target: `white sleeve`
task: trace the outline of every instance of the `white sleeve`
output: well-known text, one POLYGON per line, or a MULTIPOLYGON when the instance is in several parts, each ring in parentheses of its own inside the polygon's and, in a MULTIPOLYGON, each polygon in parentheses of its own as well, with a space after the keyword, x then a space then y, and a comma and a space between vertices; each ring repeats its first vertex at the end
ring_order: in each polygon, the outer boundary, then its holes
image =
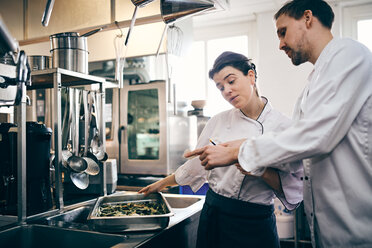
POLYGON ((195 192, 200 189, 207 180, 207 172, 201 165, 200 161, 198 157, 195 157, 185 163, 175 171, 175 179, 178 185, 189 185, 193 191, 194 192, 195 192))
MULTIPOLYGON (((201 164, 199 157, 194 158, 186 162, 176 170, 175 175, 175 179, 178 185, 189 185, 194 193, 201 188, 206 181, 207 183, 207 177, 208 173, 201 164)), ((208 121, 199 137, 196 148, 199 148, 209 144, 209 139, 216 123, 218 118, 214 117, 208 121)))
POLYGON ((241 166, 247 171, 253 171, 263 167, 281 164, 295 161, 314 156, 330 153, 345 135, 370 94, 372 85, 368 80, 371 72, 371 63, 369 56, 365 56, 366 50, 359 46, 355 46, 349 42, 348 44, 338 47, 336 51, 330 56, 315 80, 309 87, 309 91, 304 94, 307 99, 301 102, 302 115, 300 120, 296 121, 287 129, 279 133, 267 133, 253 139, 249 139, 244 142, 240 148, 238 159, 241 166))
POLYGON ((303 175, 304 177, 303 167, 301 162, 295 162, 286 168, 291 168, 291 172, 289 172, 278 170, 277 171, 280 177, 281 185, 284 195, 276 195, 279 199, 288 210, 293 210, 302 202, 303 198, 303 175))

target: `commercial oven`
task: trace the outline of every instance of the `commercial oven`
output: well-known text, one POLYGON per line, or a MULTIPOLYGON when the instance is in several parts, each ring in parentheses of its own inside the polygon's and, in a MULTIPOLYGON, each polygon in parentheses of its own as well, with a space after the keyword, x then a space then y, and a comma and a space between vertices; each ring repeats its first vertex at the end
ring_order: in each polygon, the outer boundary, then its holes
POLYGON ((175 115, 173 113, 172 104, 167 101, 167 94, 166 81, 161 80, 148 83, 130 85, 126 85, 121 89, 106 89, 106 108, 105 112, 106 128, 106 149, 110 158, 117 158, 119 166, 119 173, 124 174, 149 175, 167 175, 173 172, 187 160, 182 156, 186 149, 191 149, 195 148, 197 137, 197 120, 195 116, 175 115))

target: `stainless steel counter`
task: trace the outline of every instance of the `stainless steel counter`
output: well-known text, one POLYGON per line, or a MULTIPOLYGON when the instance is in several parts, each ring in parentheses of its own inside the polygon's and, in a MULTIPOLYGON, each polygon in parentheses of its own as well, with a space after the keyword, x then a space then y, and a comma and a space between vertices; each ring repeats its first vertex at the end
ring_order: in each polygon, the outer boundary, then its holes
MULTIPOLYGON (((23 247, 41 247, 48 242, 54 242, 53 247, 66 247, 66 244, 69 248, 78 247, 85 243, 81 240, 89 239, 89 247, 113 247, 117 248, 148 247, 181 247, 194 247, 196 240, 196 233, 200 212, 204 203, 204 196, 194 195, 162 194, 168 202, 174 213, 170 218, 169 224, 166 228, 159 231, 142 231, 134 232, 106 233, 98 232, 88 225, 86 217, 95 201, 92 200, 67 207, 63 213, 54 214, 30 221, 27 225, 10 228, 4 231, 0 232, 0 244, 8 245, 23 247)), ((116 193, 121 194, 122 192, 116 193)))

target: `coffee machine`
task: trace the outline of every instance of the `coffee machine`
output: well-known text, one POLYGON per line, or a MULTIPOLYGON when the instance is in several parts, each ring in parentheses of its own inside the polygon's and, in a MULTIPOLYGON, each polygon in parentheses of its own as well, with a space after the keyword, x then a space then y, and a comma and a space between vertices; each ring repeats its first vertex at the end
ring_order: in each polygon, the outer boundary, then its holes
MULTIPOLYGON (((35 122, 26 122, 26 183, 27 213, 28 216, 43 212, 52 208, 52 200, 50 178, 50 147, 52 131, 43 124, 39 124, 35 122)), ((5 123, 0 123, 0 186, 0 214, 7 215, 17 215, 17 128, 15 124, 5 123)))

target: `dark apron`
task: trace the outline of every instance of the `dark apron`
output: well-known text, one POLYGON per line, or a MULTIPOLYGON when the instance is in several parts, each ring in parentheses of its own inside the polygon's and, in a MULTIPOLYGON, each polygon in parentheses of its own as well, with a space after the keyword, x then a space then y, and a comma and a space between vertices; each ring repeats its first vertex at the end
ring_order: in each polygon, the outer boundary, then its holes
POLYGON ((218 194, 209 189, 207 193, 205 203, 202 210, 198 229, 197 244, 197 248, 215 248, 219 247, 223 248, 230 247, 236 248, 240 247, 265 248, 275 248, 280 247, 276 226, 276 219, 274 213, 274 207, 265 205, 256 204, 234 199, 228 198, 218 194))

